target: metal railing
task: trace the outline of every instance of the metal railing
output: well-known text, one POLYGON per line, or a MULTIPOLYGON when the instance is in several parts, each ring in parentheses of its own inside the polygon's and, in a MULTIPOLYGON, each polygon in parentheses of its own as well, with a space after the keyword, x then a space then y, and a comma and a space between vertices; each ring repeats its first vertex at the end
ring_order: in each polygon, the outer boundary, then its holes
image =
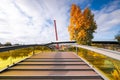
MULTIPOLYGON (((36 51, 34 51, 37 46, 45 46, 51 49, 52 50, 54 50, 55 46, 54 48, 55 44, 65 44, 69 46, 70 45, 71 46, 75 46, 76 48, 76 52, 78 55, 78 49, 79 47, 82 48, 96 52, 100 54, 102 54, 117 60, 120 60, 120 52, 117 52, 104 49, 95 48, 90 46, 80 45, 72 44, 76 42, 74 41, 62 41, 64 42, 60 41, 61 42, 57 41, 57 42, 53 42, 44 44, 38 44, 24 45, 15 46, 1 47, 0 50, 0 59, 1 61, 0 62, 2 62, 1 55, 2 53, 5 54, 5 56, 3 56, 4 59, 9 56, 11 56, 11 57, 7 58, 6 60, 10 61, 11 60, 12 60, 12 57, 11 55, 12 55, 16 56, 12 53, 16 53, 13 51, 20 49, 22 50, 19 50, 19 53, 22 54, 23 54, 22 49, 30 48, 31 48, 30 51, 30 53, 31 51, 33 55, 35 52, 36 51), (7 57, 6 55, 7 54, 7 57)), ((14 65, 12 64, 17 64, 13 61, 10 62, 12 63, 4 65, 7 66, 3 69, 1 70, 3 70, 9 67, 10 66, 14 65)), ((29 56, 24 56, 26 57, 22 58, 22 60, 27 58, 29 56)), ((20 60, 16 62, 22 61, 20 60)), ((16 55, 18 54, 17 52, 16 55)))

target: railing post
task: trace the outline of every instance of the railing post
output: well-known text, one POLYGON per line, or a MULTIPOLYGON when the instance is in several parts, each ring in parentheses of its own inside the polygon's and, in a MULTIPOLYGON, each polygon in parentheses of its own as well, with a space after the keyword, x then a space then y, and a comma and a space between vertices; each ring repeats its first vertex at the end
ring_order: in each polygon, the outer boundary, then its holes
POLYGON ((78 56, 78 49, 76 45, 76 53, 78 56))
POLYGON ((6 66, 9 67, 12 63, 12 54, 9 49, 8 52, 10 55, 10 64, 6 66))
POLYGON ((35 53, 35 47, 33 45, 33 56, 35 53))

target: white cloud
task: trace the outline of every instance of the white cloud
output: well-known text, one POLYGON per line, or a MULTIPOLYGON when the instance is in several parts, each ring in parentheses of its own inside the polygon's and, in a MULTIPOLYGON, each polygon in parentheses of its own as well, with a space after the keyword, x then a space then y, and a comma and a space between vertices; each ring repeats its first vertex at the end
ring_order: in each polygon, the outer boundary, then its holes
POLYGON ((120 3, 120 1, 115 1, 113 2, 112 2, 102 8, 101 10, 97 11, 93 11, 93 12, 95 15, 95 19, 98 26, 98 29, 96 30, 95 37, 94 39, 97 40, 102 40, 106 39, 111 40, 109 39, 113 40, 114 38, 114 37, 120 29, 119 25, 120 27, 120 8, 118 3, 120 3))
POLYGON ((109 13, 101 12, 99 12, 99 11, 95 13, 96 17, 95 18, 98 26, 98 30, 101 31, 105 31, 110 29, 115 26, 120 24, 120 18, 119 13, 120 15, 120 9, 116 10, 115 10, 109 13))

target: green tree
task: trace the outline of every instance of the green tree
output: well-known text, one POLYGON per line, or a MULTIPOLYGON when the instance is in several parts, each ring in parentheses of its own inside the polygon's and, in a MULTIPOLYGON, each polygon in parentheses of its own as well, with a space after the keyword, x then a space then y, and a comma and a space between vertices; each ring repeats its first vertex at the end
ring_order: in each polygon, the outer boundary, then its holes
POLYGON ((72 40, 76 40, 78 44, 81 44, 90 45, 93 38, 93 34, 95 31, 97 27, 96 22, 94 20, 94 16, 89 8, 87 8, 82 12, 79 6, 78 6, 74 4, 72 4, 70 14, 70 23, 68 27, 68 30, 70 34, 70 39, 72 40))
POLYGON ((120 44, 120 30, 117 35, 116 34, 115 39, 117 39, 117 40, 120 44))
POLYGON ((11 46, 13 45, 9 42, 7 42, 3 45, 6 46, 11 46))
POLYGON ((0 41, 0 47, 3 46, 3 45, 0 41))

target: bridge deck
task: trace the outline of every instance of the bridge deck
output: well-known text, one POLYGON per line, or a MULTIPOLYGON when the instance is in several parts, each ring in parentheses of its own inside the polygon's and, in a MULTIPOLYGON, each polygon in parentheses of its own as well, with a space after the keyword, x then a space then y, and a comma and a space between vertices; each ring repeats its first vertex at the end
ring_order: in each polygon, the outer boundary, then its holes
POLYGON ((5 71, 1 73, 0 74, 0 79, 7 80, 22 80, 20 79, 25 80, 41 80, 39 79, 44 80, 81 80, 79 79, 86 80, 103 80, 101 76, 99 75, 91 68, 77 56, 74 53, 70 52, 52 52, 50 53, 43 53, 37 54, 25 60, 24 61, 17 64, 5 71))

